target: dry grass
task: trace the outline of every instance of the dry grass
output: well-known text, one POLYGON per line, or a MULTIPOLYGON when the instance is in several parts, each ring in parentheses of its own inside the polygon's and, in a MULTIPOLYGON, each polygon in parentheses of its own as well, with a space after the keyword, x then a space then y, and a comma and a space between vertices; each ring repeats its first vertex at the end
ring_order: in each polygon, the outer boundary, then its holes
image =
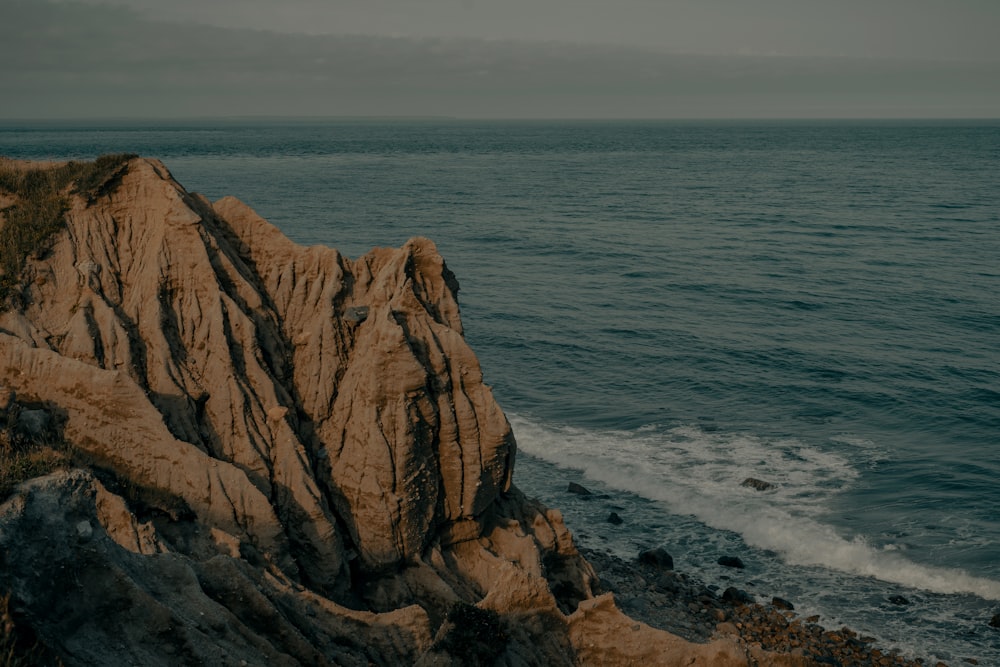
POLYGON ((0 503, 10 496, 16 486, 24 481, 51 473, 58 469, 68 467, 71 463, 71 455, 62 448, 48 445, 42 445, 26 451, 7 451, 0 447, 0 503))
POLYGON ((40 433, 29 433, 18 420, 23 407, 16 403, 11 403, 0 414, 0 502, 6 499, 18 484, 29 479, 49 474, 54 471, 71 465, 73 450, 58 434, 51 426, 40 433))
POLYGON ((0 308, 9 308, 18 295, 25 261, 32 254, 38 256, 44 253, 52 236, 64 226, 69 195, 75 194, 85 198, 90 202, 113 190, 127 169, 128 161, 137 156, 130 154, 103 155, 92 162, 77 162, 36 164, 0 159, 0 192, 10 196, 15 203, 1 210, 3 222, 0 232, 0 308))

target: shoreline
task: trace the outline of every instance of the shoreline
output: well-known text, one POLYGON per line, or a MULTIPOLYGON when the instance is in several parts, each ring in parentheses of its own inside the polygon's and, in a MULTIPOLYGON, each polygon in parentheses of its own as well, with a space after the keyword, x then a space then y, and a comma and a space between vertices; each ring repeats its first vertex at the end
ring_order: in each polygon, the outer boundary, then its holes
POLYGON ((793 604, 776 597, 771 603, 751 601, 734 588, 720 592, 716 586, 706 586, 696 578, 678 571, 641 562, 638 558, 629 561, 602 551, 579 545, 579 550, 597 573, 601 593, 613 592, 617 606, 634 619, 697 643, 705 643, 714 638, 730 636, 746 648, 757 647, 776 653, 809 658, 815 665, 836 665, 843 667, 954 667, 959 664, 979 665, 977 658, 966 657, 953 664, 905 657, 900 650, 880 648, 875 638, 861 635, 847 627, 828 629, 819 624, 820 616, 800 617, 794 610, 793 604))

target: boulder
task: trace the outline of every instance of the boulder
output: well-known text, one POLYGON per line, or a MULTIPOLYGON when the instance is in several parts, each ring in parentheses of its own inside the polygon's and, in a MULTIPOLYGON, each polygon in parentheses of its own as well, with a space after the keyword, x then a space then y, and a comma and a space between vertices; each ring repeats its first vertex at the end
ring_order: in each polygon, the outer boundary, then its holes
POLYGON ((893 595, 888 598, 889 602, 895 605, 901 606, 905 606, 910 604, 910 600, 905 597, 901 595, 893 595))
POLYGON ((752 477, 749 477, 741 482, 740 486, 751 488, 758 491, 765 491, 777 488, 775 484, 752 477))
POLYGON ((738 569, 744 569, 745 565, 739 557, 726 555, 727 556, 722 556, 717 560, 717 564, 727 567, 738 569))
POLYGON ((638 556, 638 562, 663 570, 672 570, 674 567, 673 558, 666 550, 660 547, 641 552, 638 556))
POLYGON ((616 525, 620 525, 624 522, 622 518, 615 512, 610 512, 606 520, 609 523, 616 525))
POLYGON ((794 605, 790 602, 780 597, 774 596, 771 602, 771 606, 777 609, 790 611, 794 611, 794 605))
POLYGON ((589 496, 593 493, 583 486, 577 483, 573 482, 569 482, 567 488, 567 492, 578 495, 583 496, 589 496))
POLYGON ((988 626, 995 628, 1000 628, 1000 614, 995 614, 991 619, 988 626))
POLYGON ((722 600, 733 604, 751 604, 755 602, 755 597, 744 590, 733 587, 728 587, 723 593, 721 597, 722 600))

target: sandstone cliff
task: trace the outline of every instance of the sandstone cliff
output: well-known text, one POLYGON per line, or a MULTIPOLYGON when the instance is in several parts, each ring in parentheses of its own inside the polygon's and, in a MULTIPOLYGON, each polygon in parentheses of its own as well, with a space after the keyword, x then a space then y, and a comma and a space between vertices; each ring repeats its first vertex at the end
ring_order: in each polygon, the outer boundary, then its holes
MULTIPOLYGON (((524 497, 512 484, 515 439, 462 335, 455 279, 429 240, 413 239, 399 249, 377 249, 353 261, 326 247, 300 248, 235 198, 212 203, 185 191, 158 161, 135 158, 110 171, 86 193, 68 194, 65 226, 30 257, 19 275, 17 296, 0 316, 0 380, 20 406, 49 416, 51 431, 72 446, 73 468, 23 483, 0 507, 0 592, 9 592, 17 613, 67 665, 170 664, 448 665, 749 664, 747 652, 727 640, 699 646, 627 619, 608 596, 594 596, 593 570, 579 555, 559 515, 524 497)), ((18 201, 7 192, 4 207, 18 201)))

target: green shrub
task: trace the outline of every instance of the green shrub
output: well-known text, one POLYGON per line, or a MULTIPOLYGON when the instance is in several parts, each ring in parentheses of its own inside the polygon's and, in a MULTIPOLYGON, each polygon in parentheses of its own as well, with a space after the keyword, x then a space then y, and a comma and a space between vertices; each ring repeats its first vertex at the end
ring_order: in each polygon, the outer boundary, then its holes
POLYGON ((459 659, 463 665, 479 667, 491 667, 504 652, 509 638, 503 630, 499 615, 494 610, 484 609, 460 601, 452 606, 446 618, 453 626, 435 648, 444 650, 454 657, 459 659))
POLYGON ((32 253, 41 254, 46 248, 51 237, 64 226, 69 194, 77 194, 91 202, 112 190, 126 171, 129 160, 137 156, 130 154, 103 155, 92 162, 70 162, 55 166, 45 165, 19 166, 8 160, 0 159, 0 192, 13 196, 14 203, 1 211, 4 221, 0 231, 0 309, 9 307, 22 281, 22 273, 26 259, 32 253))

